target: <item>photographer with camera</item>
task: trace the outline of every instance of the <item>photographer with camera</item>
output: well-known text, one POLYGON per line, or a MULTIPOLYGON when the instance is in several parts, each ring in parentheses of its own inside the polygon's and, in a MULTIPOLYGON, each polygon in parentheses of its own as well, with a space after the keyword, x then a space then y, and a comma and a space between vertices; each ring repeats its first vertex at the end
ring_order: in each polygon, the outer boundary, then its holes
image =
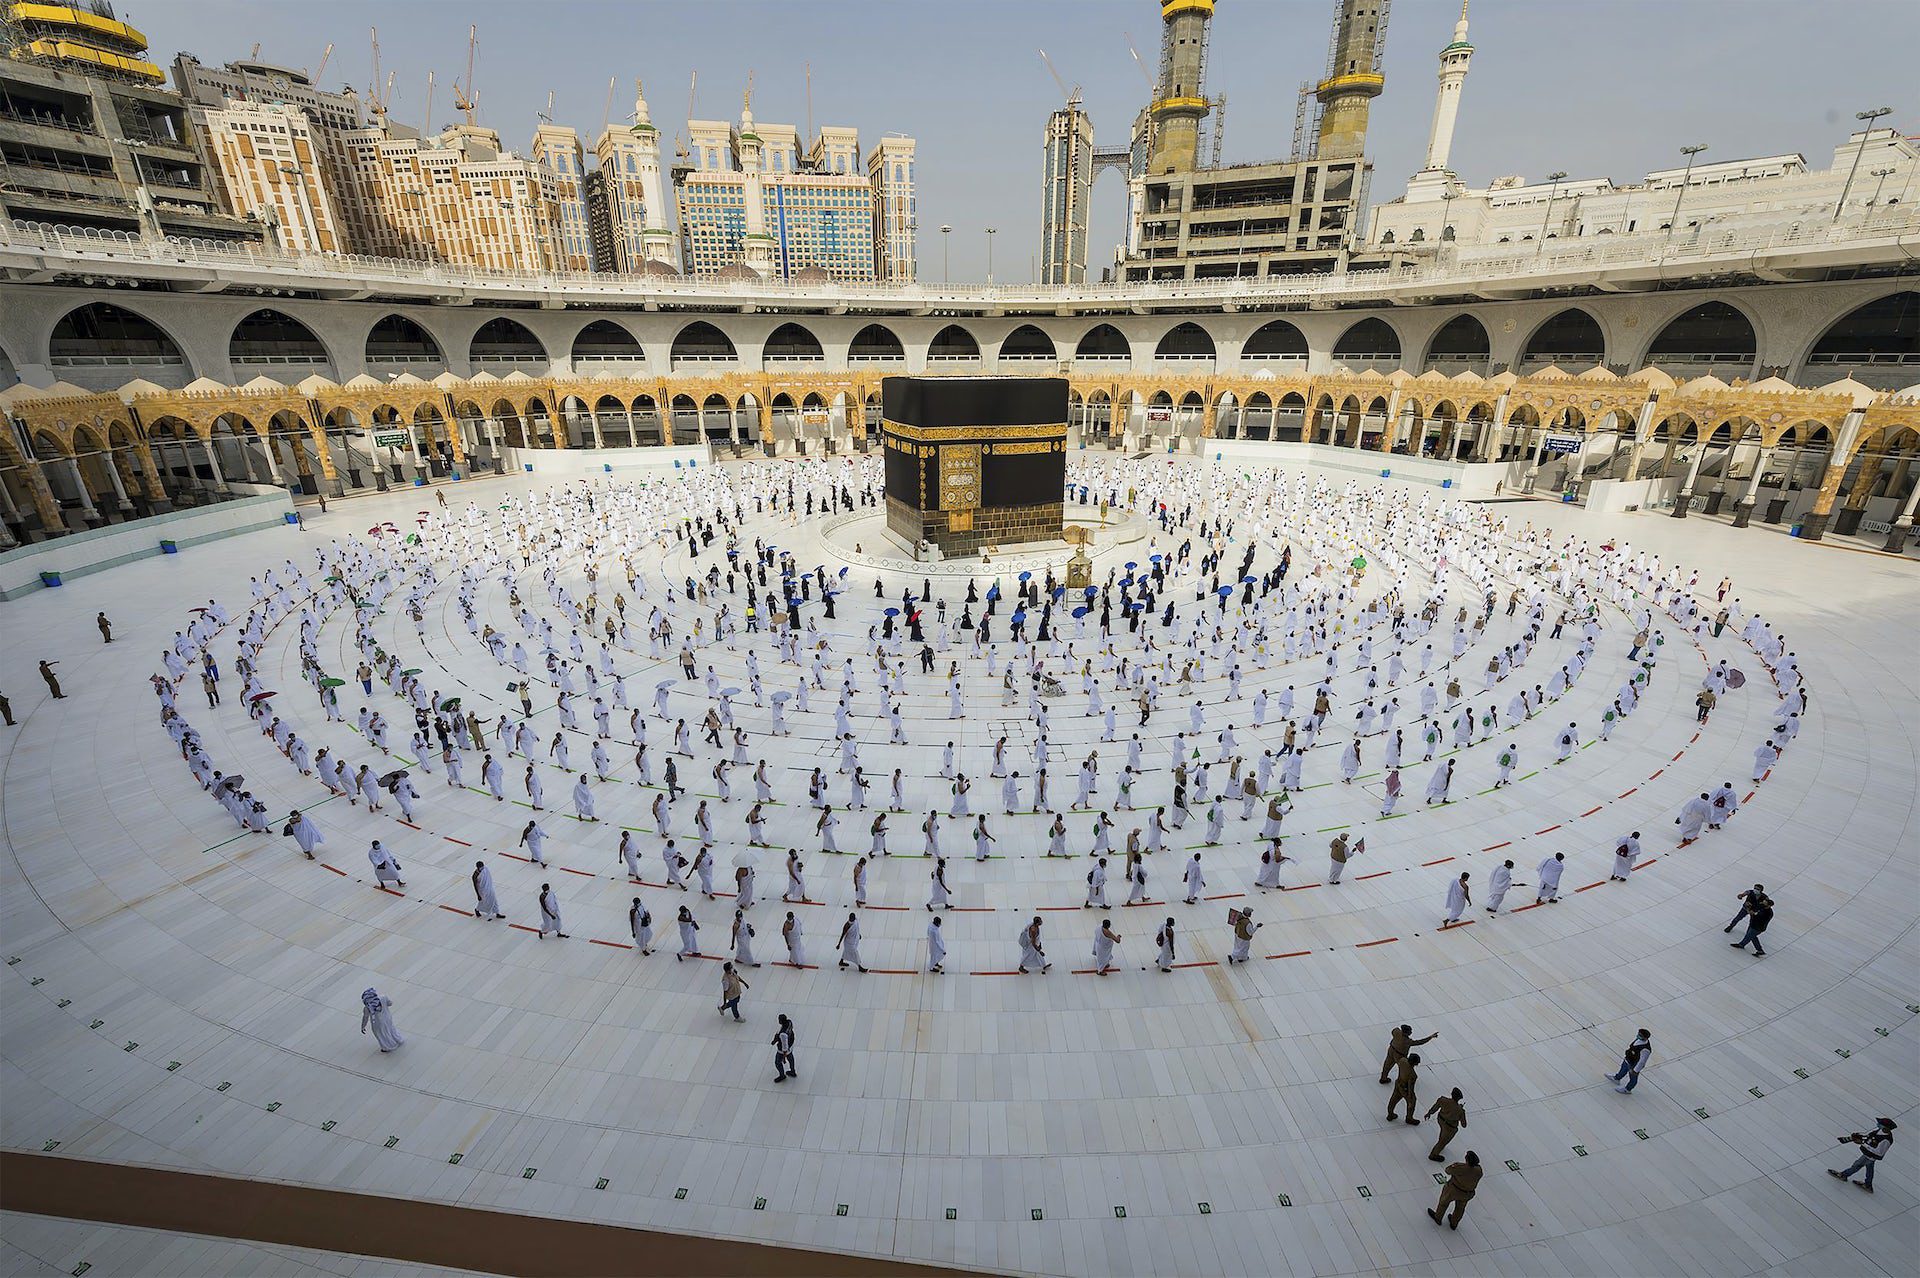
POLYGON ((1877 1163, 1884 1158, 1890 1147, 1897 1124, 1891 1118, 1879 1117, 1875 1130, 1865 1133, 1854 1133, 1840 1139, 1841 1143, 1859 1144, 1862 1153, 1847 1170, 1828 1169, 1830 1175, 1839 1179, 1850 1181, 1854 1174, 1864 1168, 1865 1174, 1859 1187, 1869 1193, 1873 1192, 1874 1169, 1877 1163))

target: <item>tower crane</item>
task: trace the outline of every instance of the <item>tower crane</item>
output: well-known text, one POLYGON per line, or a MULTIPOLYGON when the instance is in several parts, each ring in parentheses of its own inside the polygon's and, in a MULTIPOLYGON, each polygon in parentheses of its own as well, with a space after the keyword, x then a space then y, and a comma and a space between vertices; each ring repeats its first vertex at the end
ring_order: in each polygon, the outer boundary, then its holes
POLYGON ((1148 70, 1131 37, 1130 33, 1122 32, 1132 57, 1146 81, 1150 95, 1156 92, 1156 82, 1153 76, 1148 70))
POLYGON ((316 69, 310 78, 316 86, 320 85, 320 80, 329 61, 335 45, 330 41, 324 49, 323 54, 316 69))
POLYGON ((467 124, 472 127, 475 123, 475 110, 477 106, 477 95, 474 91, 474 72, 477 41, 477 24, 470 24, 468 57, 465 86, 457 79, 453 86, 454 107, 465 114, 467 124))
POLYGON ((1038 53, 1055 81, 1068 105, 1075 106, 1082 100, 1081 86, 1077 85, 1070 89, 1044 49, 1039 49, 1038 53))
POLYGON ((383 93, 380 64, 380 46, 376 27, 370 27, 370 34, 372 57, 372 77, 369 94, 371 113, 379 120, 383 120, 387 111, 386 95, 390 92, 390 80, 388 90, 383 93))

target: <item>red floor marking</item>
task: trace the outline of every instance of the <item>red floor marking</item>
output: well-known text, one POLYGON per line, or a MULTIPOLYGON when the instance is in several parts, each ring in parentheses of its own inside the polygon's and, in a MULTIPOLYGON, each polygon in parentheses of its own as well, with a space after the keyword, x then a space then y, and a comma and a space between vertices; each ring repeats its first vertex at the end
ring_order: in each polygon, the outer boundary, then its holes
POLYGON ((1013 970, 976 970, 970 972, 969 975, 980 976, 1015 976, 1021 974, 1013 970))
POLYGON ((442 836, 447 841, 465 847, 471 847, 474 845, 469 842, 453 838, 450 836, 442 836))
POLYGON ((1637 864, 1632 867, 1636 871, 1654 863, 1660 858, 1656 856, 1637 864))
POLYGON ((465 917, 472 917, 474 912, 449 905, 441 904, 437 908, 465 917))
POLYGON ((630 950, 634 948, 631 944, 612 941, 603 940, 596 938, 589 938, 590 944, 623 949, 630 950))
POLYGON ((1670 762, 1677 761, 1685 753, 1684 748, 1682 751, 1678 752, 1671 758, 1670 762))
POLYGON ((520 930, 526 932, 538 932, 536 928, 526 925, 509 922, 510 929, 520 930))
POLYGON ((1422 863, 1422 867, 1429 867, 1455 860, 1455 856, 1449 855, 1449 856, 1422 863))
MULTIPOLYGON (((996 912, 994 907, 948 907, 950 912, 996 912)), ((876 907, 879 908, 890 908, 903 909, 908 907, 876 907)))
POLYGON ((1443 923, 1438 931, 1442 932, 1451 931, 1455 931, 1472 925, 1476 920, 1468 918, 1449 923, 1443 923))
POLYGON ((336 867, 328 863, 321 863, 323 867, 343 877, 347 877, 347 872, 336 867))
POLYGON ((423 828, 403 818, 398 818, 399 823, 415 830, 419 830, 423 828))
POLYGON ((1578 893, 1593 889, 1603 885, 1606 881, 1596 881, 1576 889, 1575 892, 1578 893))
POLYGON ((1483 851, 1491 851, 1498 850, 1511 845, 1511 841, 1507 841, 1488 846, 1481 849, 1483 851))
POLYGON ((1175 969, 1186 968, 1215 967, 1219 966, 1219 961, 1215 960, 1207 960, 1205 961, 1197 961, 1185 963, 1177 963, 1170 966, 1175 969))
POLYGON ((1268 960, 1285 959, 1307 956, 1313 951, 1296 951, 1265 956, 1268 960))
POLYGON ((1080 907, 1060 906, 1052 907, 1035 907, 1037 911, 1046 912, 1051 912, 1072 911, 1084 908, 1090 908, 1085 906, 1080 907))
POLYGON ((1770 779, 1771 773, 1771 768, 1769 767, 1763 774, 1761 781, 1764 782, 1770 779))
POLYGON ((406 894, 391 888, 376 884, 376 890, 402 899, 406 899, 406 894))
POLYGON ((1229 899, 1239 899, 1244 897, 1246 893, 1230 893, 1203 897, 1202 899, 1206 901, 1213 901, 1229 899))
POLYGON ((1649 781, 1656 779, 1665 771, 1664 767, 1657 771, 1648 778, 1649 781))
POLYGON ((529 864, 533 863, 530 858, 520 856, 516 854, 508 852, 501 852, 498 854, 506 857, 529 864))
POLYGON ((1636 786, 1617 796, 1617 798, 1622 799, 1630 796, 1637 791, 1638 787, 1636 786))
POLYGON ((789 961, 775 961, 770 965, 775 966, 785 967, 796 970, 818 970, 819 965, 815 964, 803 965, 795 964, 789 961))
POLYGON ((1393 873, 1392 869, 1387 871, 1382 871, 1356 877, 1356 881, 1365 881, 1370 879, 1384 876, 1393 873))
POLYGON ((588 871, 580 870, 569 867, 557 867, 561 872, 570 873, 584 877, 599 877, 588 871))
POLYGON ((1742 801, 1744 803, 1751 802, 1757 792, 1758 791, 1749 791, 1742 801))
POLYGON ((1702 733, 1696 731, 1690 739, 1689 744, 1696 743, 1702 733))
POLYGON ((1676 850, 1689 846, 1695 842, 1697 842, 1697 839, 1685 839, 1676 845, 1676 850))
POLYGON ((1534 832, 1536 836, 1552 832, 1560 828, 1561 824, 1556 824, 1534 832))
POLYGON ((1128 902, 1119 908, 1132 908, 1164 905, 1166 901, 1158 900, 1148 900, 1137 902, 1128 902))
POLYGON ((1366 948, 1395 942, 1400 938, 1394 936, 1386 938, 1374 940, 1357 944, 1354 948, 1366 948))
POLYGON ((1598 805, 1580 814, 1581 818, 1590 816, 1602 810, 1605 805, 1598 805))
POLYGON ((912 975, 918 975, 917 969, 888 969, 868 968, 866 974, 912 975))
POLYGON ((1283 892, 1305 890, 1309 890, 1322 885, 1317 882, 1308 884, 1293 886, 1291 887, 1283 885, 1281 889, 1283 892))
POLYGON ((1546 902, 1537 901, 1517 908, 1509 912, 1516 913, 1538 908, 1546 902))

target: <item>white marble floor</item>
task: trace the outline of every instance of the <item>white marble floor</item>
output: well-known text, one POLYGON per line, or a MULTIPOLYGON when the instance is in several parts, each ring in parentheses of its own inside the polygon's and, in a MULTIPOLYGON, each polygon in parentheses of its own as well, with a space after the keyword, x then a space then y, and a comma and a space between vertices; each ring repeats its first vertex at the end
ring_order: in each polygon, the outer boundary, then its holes
MULTIPOLYGON (((193 781, 159 727, 146 679, 189 605, 217 595, 239 610, 247 577, 326 538, 412 517, 420 499, 408 492, 347 503, 309 522, 114 570, 0 608, 0 681, 21 726, 0 730, 0 1140, 7 1146, 989 1270, 1048 1274, 1475 1273, 1909 1273, 1920 1239, 1920 951, 1914 930, 1920 898, 1920 566, 1702 521, 1509 503, 1505 518, 1627 541, 1718 578, 1787 636, 1811 687, 1807 727, 1764 784, 1745 784, 1774 705, 1764 669, 1735 636, 1672 645, 1638 714, 1560 767, 1549 766, 1559 724, 1593 725, 1626 666, 1618 619, 1563 704, 1512 734, 1526 760, 1513 788, 1492 792, 1491 744, 1468 746, 1449 807, 1424 808, 1425 766, 1410 764, 1400 816, 1381 821, 1377 748, 1349 790, 1324 741, 1288 822, 1287 892, 1255 892, 1257 843, 1237 819, 1206 857, 1209 900, 1182 905, 1176 866, 1204 836, 1199 813, 1152 865, 1154 909, 1114 910, 1122 970, 1091 977, 1083 858, 1046 860, 1042 818, 993 816, 999 856, 976 866, 962 821, 945 823, 955 893, 947 976, 923 973, 927 862, 899 855, 874 868, 863 976, 832 967, 851 859, 820 855, 800 780, 818 765, 843 803, 827 696, 779 743, 775 840, 809 860, 808 967, 752 971, 745 1026, 715 1016, 716 963, 674 963, 669 892, 645 886, 663 947, 648 959, 624 947, 630 889, 612 848, 620 824, 641 828, 649 878, 661 864, 629 751, 618 751, 597 829, 571 820, 560 770, 547 767, 551 874, 513 858, 527 809, 423 778, 417 828, 332 800, 269 747, 232 699, 217 713, 181 700, 214 757, 273 807, 310 809, 328 837, 317 865, 279 837, 241 835, 193 781), (1376 1075, 1388 1028, 1404 1020, 1426 1035, 1421 1100, 1460 1086, 1471 1120, 1447 1153, 1476 1149, 1489 1171, 1458 1232, 1433 1227, 1432 1126, 1386 1125, 1376 1075), (1563 901, 1437 930, 1445 882, 1512 856, 1522 882, 1554 850, 1569 858, 1563 901), (1884 1113, 1903 1124, 1873 1196, 1829 1178, 1836 1140, 1884 1113), (1671 819, 1686 796, 1726 778, 1752 797, 1727 828, 1676 852, 1671 819), (1720 929, 1755 880, 1780 902, 1764 961, 1729 949, 1720 929), (1753 677, 1700 728, 1691 707, 1704 663, 1727 656, 1753 677), (385 1056, 357 1033, 360 988, 390 994, 407 1047, 385 1056), (1653 1029, 1657 1056, 1631 1097, 1600 1081, 1638 1025, 1653 1029), (1013 978, 1015 927, 1043 910, 1054 972, 1013 978), (1250 966, 1226 967, 1225 908, 1248 901, 1265 921, 1250 966), (776 1087, 767 1043, 777 1010, 799 1023, 801 1080, 776 1087), (475 922, 465 876, 477 854, 491 863, 510 923, 475 922), (553 882, 574 940, 538 942, 527 928, 539 882, 553 882), (405 895, 375 892, 363 851, 379 836, 408 867, 405 895), (1339 889, 1324 886, 1326 839, 1346 828, 1369 843, 1339 889), (1612 838, 1644 830, 1647 858, 1625 886, 1606 882, 1612 838), (1184 967, 1151 971, 1155 923, 1178 918, 1184 967), (58 657, 67 699, 48 701, 33 667, 58 657), (117 642, 103 647, 91 620, 106 608, 117 642)), ((891 848, 919 852, 918 818, 945 795, 938 749, 955 740, 982 811, 1000 812, 986 760, 995 737, 1032 740, 1023 709, 970 682, 967 720, 947 720, 944 682, 928 678, 908 715, 909 746, 888 746, 885 720, 862 722, 862 758, 881 801, 893 766, 910 778, 891 848)), ((446 587, 435 593, 425 647, 395 608, 380 621, 392 649, 501 711, 506 676, 463 630, 446 587)), ((309 739, 372 755, 347 724, 318 724, 286 624, 266 654, 309 739)), ((1055 807, 1098 729, 1071 694, 1055 712, 1055 807)), ((761 857, 758 956, 780 959, 780 857, 761 857)), ((1174 698, 1154 720, 1146 760, 1160 789, 1184 707, 1174 698)), ((858 566, 839 611, 848 635, 872 622, 871 566, 858 566)), ((752 782, 738 769, 715 856, 730 867, 752 782)), ((766 534, 810 565, 833 534, 805 521, 766 534)), ((721 951, 732 903, 694 896, 708 953, 721 951)), ((624 653, 638 707, 675 667, 624 653)), ((1312 686, 1321 665, 1311 657, 1247 684, 1312 686)), ((338 617, 322 633, 323 660, 338 668, 351 645, 338 617)), ((455 491, 486 504, 530 481, 508 478, 455 491)), ((863 850, 867 817, 846 814, 839 845, 863 850)), ((486 589, 481 610, 506 627, 505 592, 486 589)), ((1245 753, 1274 741, 1268 730, 1239 729, 1245 753)), ((1490 642, 1511 642, 1518 626, 1497 613, 1490 642)), ((684 770, 697 798, 711 757, 684 770)), ((793 682, 763 654, 770 689, 793 682)), ((1089 816, 1068 819, 1081 853, 1089 816)))
POLYGON ((410 1278, 467 1272, 288 1246, 255 1243, 15 1212, 0 1212, 0 1271, 15 1278, 61 1278, 80 1274, 97 1278, 267 1278, 327 1275, 342 1278, 410 1278))

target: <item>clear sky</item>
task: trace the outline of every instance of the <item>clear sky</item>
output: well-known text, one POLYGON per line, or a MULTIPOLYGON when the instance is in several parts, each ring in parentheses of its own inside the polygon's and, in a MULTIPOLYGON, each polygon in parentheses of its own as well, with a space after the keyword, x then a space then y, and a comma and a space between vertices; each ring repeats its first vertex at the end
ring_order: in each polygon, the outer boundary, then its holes
MULTIPOLYGON (((478 23, 480 118, 523 153, 551 90, 556 122, 578 127, 588 145, 601 127, 609 76, 617 77, 612 117, 631 112, 631 80, 644 78, 654 121, 670 139, 686 117, 690 76, 699 72, 694 118, 736 118, 750 70, 757 119, 807 127, 806 64, 812 64, 812 121, 857 126, 866 145, 888 131, 918 138, 921 277, 940 279, 940 224, 951 224, 951 276, 984 277, 988 226, 996 227, 993 274, 1002 281, 1027 281, 1038 249, 1042 126, 1062 97, 1036 50, 1044 47, 1069 85, 1080 84, 1101 145, 1120 145, 1149 88, 1126 43, 1129 32, 1149 70, 1158 64, 1157 0, 522 0, 383 0, 125 0, 120 15, 146 31, 161 62, 186 49, 210 65, 248 55, 257 40, 264 59, 312 69, 329 40, 336 46, 322 86, 370 83, 369 26, 379 26, 384 67, 398 71, 393 110, 405 122, 424 122, 428 70, 437 71, 433 123, 453 121, 451 81, 464 72, 468 23, 478 23)), ((1467 182, 1554 171, 1627 180, 1679 162, 1680 145, 1708 143, 1704 161, 1797 151, 1822 168, 1861 108, 1893 106, 1889 124, 1920 134, 1920 2, 1885 0, 1473 0, 1471 39, 1477 50, 1464 93, 1452 162, 1467 182)), ((1227 96, 1226 162, 1280 158, 1290 149, 1297 85, 1323 72, 1335 0, 1220 0, 1212 26, 1206 91, 1227 96)), ((1374 102, 1369 142, 1374 203, 1394 198, 1423 157, 1440 47, 1449 41, 1458 0, 1397 0, 1391 12, 1383 96, 1374 102)), ((1122 235, 1123 190, 1116 174, 1097 182, 1090 253, 1096 273, 1122 235)))

